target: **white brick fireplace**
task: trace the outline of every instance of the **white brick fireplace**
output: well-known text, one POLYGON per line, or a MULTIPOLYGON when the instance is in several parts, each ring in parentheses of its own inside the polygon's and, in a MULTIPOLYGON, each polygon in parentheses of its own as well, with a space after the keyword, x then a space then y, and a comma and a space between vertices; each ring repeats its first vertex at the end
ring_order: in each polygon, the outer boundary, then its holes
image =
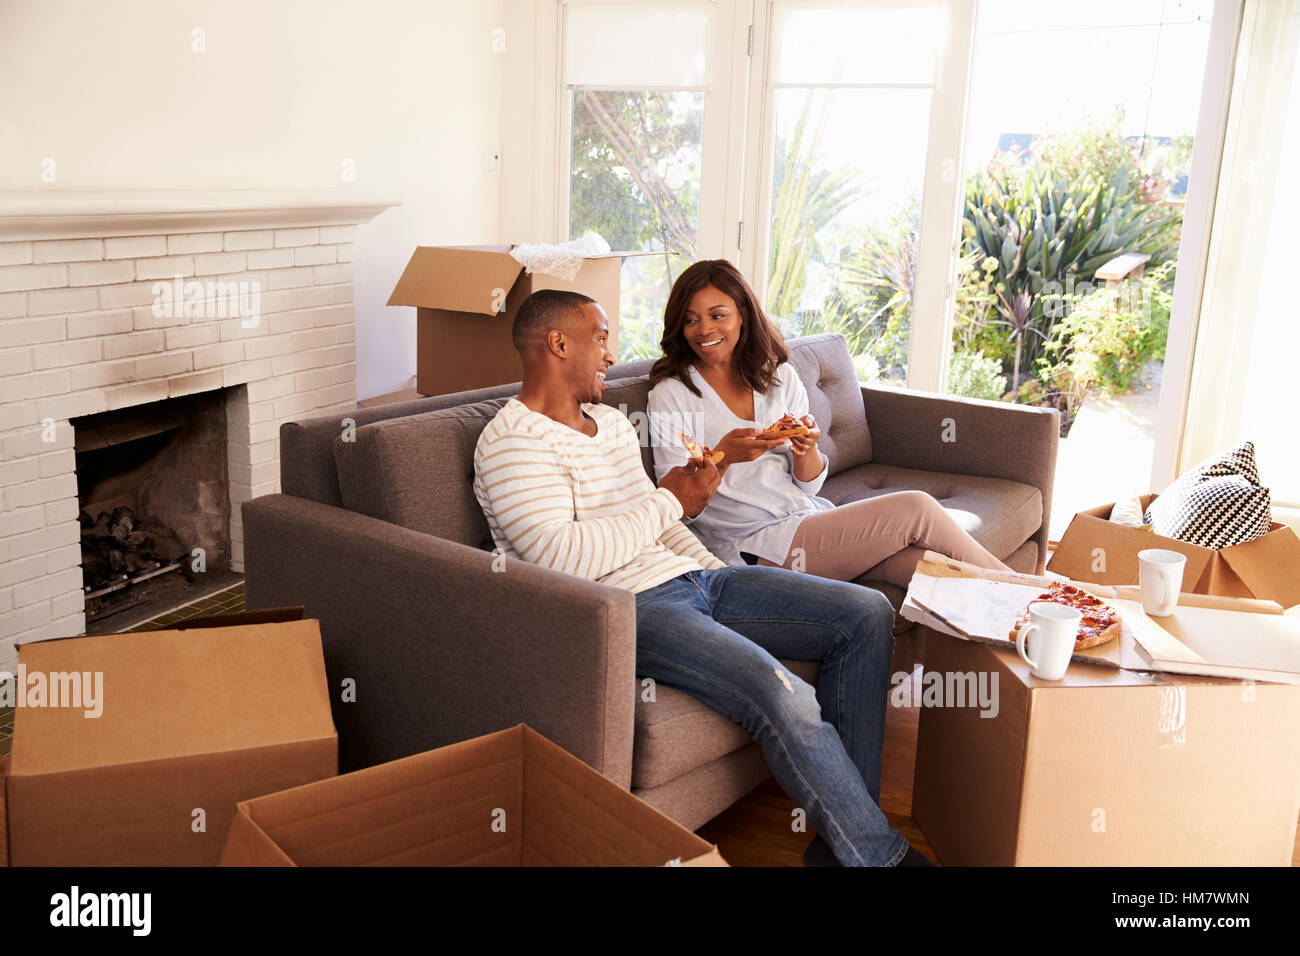
POLYGON ((359 225, 396 201, 339 190, 224 193, 120 194, 0 194, 0 670, 14 667, 17 643, 85 632, 72 418, 215 389, 229 389, 226 397, 232 568, 242 570, 241 502, 277 490, 279 424, 305 415, 355 408, 355 328, 352 263, 359 225), (260 314, 232 316, 224 293, 242 282, 255 292, 260 314), (157 308, 159 282, 189 290, 185 307, 157 308))

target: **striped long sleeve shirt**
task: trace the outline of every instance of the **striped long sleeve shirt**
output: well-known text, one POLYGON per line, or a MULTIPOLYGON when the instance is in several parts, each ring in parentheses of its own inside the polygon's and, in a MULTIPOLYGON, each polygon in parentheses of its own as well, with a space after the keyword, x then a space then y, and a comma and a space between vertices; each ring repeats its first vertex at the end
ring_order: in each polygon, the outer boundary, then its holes
POLYGON ((514 398, 503 407, 480 435, 476 446, 474 492, 488 522, 494 542, 503 553, 539 565, 638 592, 653 587, 688 571, 727 566, 710 553, 681 522, 682 506, 671 492, 655 487, 642 466, 637 433, 621 412, 603 405, 585 404, 581 407, 599 427, 593 438, 533 411, 514 398))

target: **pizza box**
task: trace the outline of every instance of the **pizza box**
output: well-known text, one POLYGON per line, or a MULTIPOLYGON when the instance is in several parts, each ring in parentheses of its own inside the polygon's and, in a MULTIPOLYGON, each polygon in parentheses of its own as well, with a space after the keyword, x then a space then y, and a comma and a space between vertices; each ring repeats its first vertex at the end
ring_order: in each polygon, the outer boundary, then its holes
MULTIPOLYGON (((1071 583, 1107 602, 1118 612, 1122 624, 1118 639, 1073 653, 1072 661, 1094 666, 1300 684, 1300 616, 1283 615, 1281 607, 1273 602, 1188 593, 1181 593, 1177 609, 1167 617, 1157 618, 1144 614, 1137 587, 1109 587, 1086 582, 1071 583)), ((904 617, 954 637, 1015 649, 1011 629, 1027 608, 1052 582, 1047 577, 983 569, 927 551, 913 576, 900 612, 904 617)))
POLYGON ((713 846, 620 787, 525 724, 311 784, 240 802, 220 861, 226 866, 664 866, 728 866, 713 846))
POLYGON ((237 617, 238 624, 53 640, 20 646, 12 758, 5 782, 10 862, 14 865, 65 866, 217 865, 237 802, 337 774, 337 748, 318 621, 255 622, 260 611, 237 617))
POLYGON ((924 683, 943 689, 980 676, 997 706, 961 706, 954 695, 934 694, 919 714, 912 814, 943 866, 1289 866, 1293 859, 1300 799, 1300 686, 1071 665, 1062 681, 1035 679, 1013 649, 934 633, 927 633, 924 683))
MULTIPOLYGON (((1300 604, 1300 538, 1292 528, 1274 521, 1268 534, 1256 540, 1217 551, 1159 535, 1147 528, 1132 528, 1108 521, 1113 503, 1076 513, 1047 564, 1048 569, 1074 579, 1109 585, 1136 585, 1138 581, 1138 552, 1148 548, 1170 549, 1186 555, 1183 589, 1193 593, 1272 600, 1287 609, 1300 604)), ((1144 511, 1158 495, 1146 495, 1139 498, 1144 511)))
POLYGON ((416 388, 421 395, 430 396, 517 382, 523 378, 521 361, 512 343, 512 325, 520 304, 533 292, 544 289, 572 290, 589 296, 603 307, 609 323, 609 350, 618 356, 621 266, 624 258, 665 253, 624 251, 586 257, 572 281, 539 272, 529 273, 510 254, 517 244, 472 246, 417 246, 388 300, 388 306, 415 306, 417 310, 416 361, 416 388))

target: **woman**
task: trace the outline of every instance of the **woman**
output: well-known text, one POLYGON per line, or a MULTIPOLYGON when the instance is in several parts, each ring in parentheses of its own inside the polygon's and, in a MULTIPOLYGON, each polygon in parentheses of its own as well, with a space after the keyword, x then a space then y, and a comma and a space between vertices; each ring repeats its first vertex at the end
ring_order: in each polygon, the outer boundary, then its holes
POLYGON ((783 566, 847 582, 863 575, 905 588, 926 548, 986 568, 1009 569, 961 528, 930 495, 917 491, 898 492, 836 506, 817 494, 826 479, 828 459, 818 448, 820 433, 810 415, 807 392, 788 360, 788 350, 740 272, 726 260, 704 260, 689 267, 674 284, 666 309, 661 358, 652 366, 648 406, 657 479, 687 459, 678 431, 723 452, 721 485, 705 510, 689 524, 713 554, 729 564, 754 563, 783 566), (788 411, 810 428, 807 436, 770 441, 754 437, 788 411))

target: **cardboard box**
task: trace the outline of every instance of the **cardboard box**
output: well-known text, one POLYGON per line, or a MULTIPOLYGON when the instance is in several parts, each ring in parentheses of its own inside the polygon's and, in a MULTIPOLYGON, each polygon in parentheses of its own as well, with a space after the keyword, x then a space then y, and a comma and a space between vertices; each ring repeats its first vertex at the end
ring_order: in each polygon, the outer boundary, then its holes
POLYGON ((425 397, 415 388, 410 388, 358 401, 358 405, 363 408, 373 408, 415 400, 425 397))
MULTIPOLYGON (((1254 541, 1216 551, 1140 529, 1124 526, 1108 521, 1113 503, 1076 513, 1047 564, 1048 569, 1078 580, 1113 585, 1134 585, 1138 583, 1138 552, 1148 548, 1164 548, 1184 554, 1187 558, 1182 590, 1194 593, 1273 600, 1287 609, 1300 603, 1300 537, 1288 526, 1274 521, 1268 534, 1254 541)), ((1144 511, 1158 495, 1147 495, 1140 498, 1144 511)))
MULTIPOLYGON (((12 759, 6 782, 10 858, 13 865, 216 865, 238 801, 337 774, 337 739, 332 720, 318 622, 307 621, 132 633, 27 644, 19 648, 20 675, 28 681, 29 697, 16 709, 12 759), (84 675, 77 684, 97 688, 95 703, 82 693, 79 707, 30 706, 36 675, 72 674, 84 675)), ((72 695, 61 691, 59 703, 68 703, 72 695)))
POLYGON ((609 349, 617 357, 621 262, 626 257, 664 253, 614 252, 587 258, 572 282, 539 273, 528 274, 509 253, 513 245, 417 247, 386 304, 417 307, 417 390, 424 395, 436 395, 521 381, 522 367, 511 340, 512 324, 519 307, 531 292, 546 289, 573 290, 594 298, 606 312, 610 328, 609 349))
POLYGON ((926 706, 920 713, 912 813, 943 865, 1158 865, 1291 865, 1300 801, 1300 686, 1152 674, 1072 664, 1061 682, 1045 682, 1032 677, 1016 652, 931 632, 927 636, 926 673, 983 675, 989 689, 996 685, 996 715, 984 717, 976 706, 926 706))
POLYGON ((221 865, 337 866, 376 865, 453 866, 658 866, 681 859, 681 865, 727 866, 716 849, 525 725, 512 728, 301 787, 239 803, 221 865))

